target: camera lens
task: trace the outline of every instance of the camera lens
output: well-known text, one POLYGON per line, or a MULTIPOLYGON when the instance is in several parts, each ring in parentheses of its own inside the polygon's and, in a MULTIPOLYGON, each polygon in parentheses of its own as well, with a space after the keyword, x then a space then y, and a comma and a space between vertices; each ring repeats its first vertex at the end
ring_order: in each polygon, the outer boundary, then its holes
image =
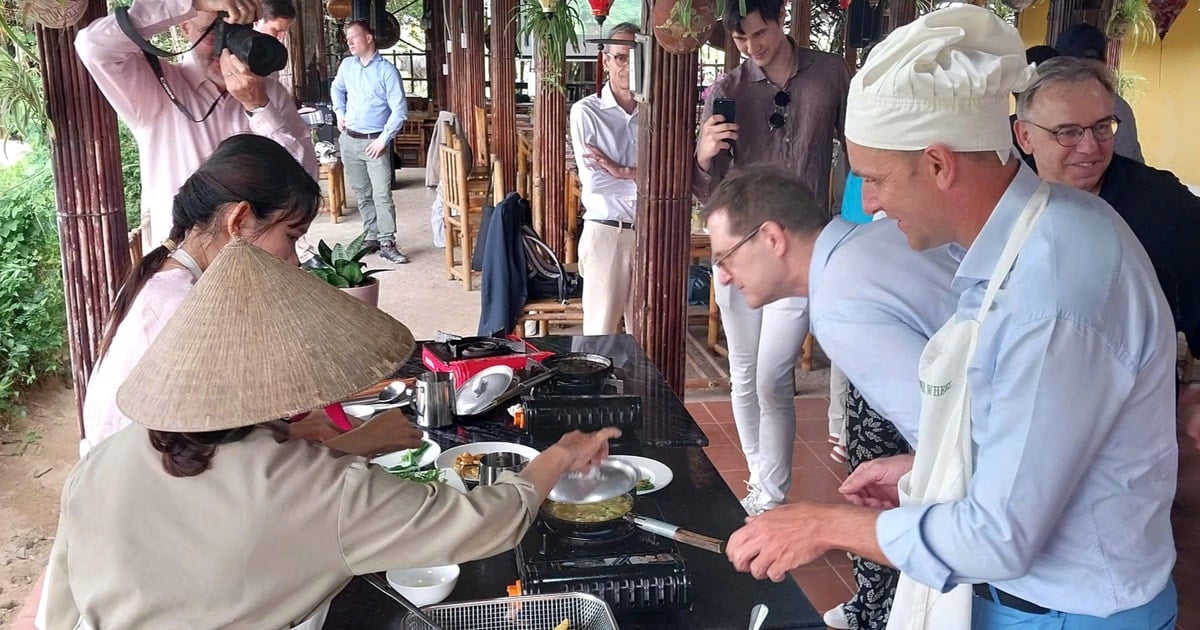
POLYGON ((230 52, 248 65, 251 71, 260 76, 267 76, 284 68, 287 63, 288 54, 284 45, 271 36, 257 32, 247 25, 226 24, 224 29, 219 29, 217 41, 213 50, 218 53, 224 48, 228 48, 230 52))

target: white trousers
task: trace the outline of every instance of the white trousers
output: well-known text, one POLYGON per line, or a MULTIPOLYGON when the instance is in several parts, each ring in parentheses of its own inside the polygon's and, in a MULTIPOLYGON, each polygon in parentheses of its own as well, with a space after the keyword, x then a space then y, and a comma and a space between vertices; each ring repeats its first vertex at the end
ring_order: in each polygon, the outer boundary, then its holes
POLYGON ((828 412, 829 436, 839 436, 841 446, 846 444, 845 428, 846 422, 846 403, 849 383, 844 373, 835 365, 831 363, 830 368, 830 404, 828 412))
POLYGON ((624 315, 627 327, 631 324, 632 312, 630 295, 632 287, 632 266, 636 245, 636 234, 634 230, 604 225, 591 221, 585 221, 578 247, 579 257, 579 271, 584 280, 582 298, 584 335, 617 334, 621 332, 621 320, 624 315))
POLYGON ((750 308, 737 288, 717 282, 716 297, 728 344, 733 415, 749 470, 750 483, 760 488, 770 508, 784 503, 790 485, 793 448, 796 438, 796 417, 794 399, 794 369, 809 327, 806 298, 786 298, 757 309, 750 308))

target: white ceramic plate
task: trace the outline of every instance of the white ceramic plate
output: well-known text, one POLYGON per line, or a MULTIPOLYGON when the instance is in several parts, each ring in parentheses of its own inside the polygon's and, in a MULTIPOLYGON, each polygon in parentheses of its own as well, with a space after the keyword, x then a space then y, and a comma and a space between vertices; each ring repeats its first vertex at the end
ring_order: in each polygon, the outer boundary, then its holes
POLYGON ((642 479, 647 479, 655 486, 648 490, 641 490, 636 494, 641 495, 655 492, 669 485, 673 479, 673 473, 669 467, 656 460, 639 456, 619 455, 610 455, 610 459, 619 460, 629 464, 638 469, 642 479))
MULTIPOLYGON (((525 457, 531 460, 538 455, 539 451, 531 447, 515 443, 499 442, 476 442, 447 449, 438 456, 435 463, 438 468, 454 468, 455 459, 461 454, 468 453, 475 455, 503 452, 511 452, 525 457)), ((464 481, 477 482, 477 478, 464 477, 464 481)))
MULTIPOLYGON (((442 451, 440 446, 427 438, 424 440, 429 446, 422 455, 418 463, 420 468, 428 467, 437 461, 442 451)), ((380 455, 370 460, 371 463, 387 468, 391 468, 400 464, 402 455, 407 451, 402 450, 380 455)))
POLYGON ((468 492, 464 482, 458 473, 452 468, 441 468, 439 469, 442 474, 442 483, 463 493, 468 492))

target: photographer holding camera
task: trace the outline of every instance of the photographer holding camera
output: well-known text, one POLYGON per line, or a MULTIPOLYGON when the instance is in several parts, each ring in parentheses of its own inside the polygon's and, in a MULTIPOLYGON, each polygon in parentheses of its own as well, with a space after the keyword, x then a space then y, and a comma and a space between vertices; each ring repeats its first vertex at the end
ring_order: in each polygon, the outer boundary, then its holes
POLYGON ((137 0, 129 7, 92 23, 77 34, 76 46, 79 57, 120 118, 129 126, 138 144, 141 170, 143 243, 153 248, 166 239, 172 225, 172 200, 180 184, 227 138, 243 132, 269 137, 281 145, 317 180, 317 162, 310 134, 297 112, 294 102, 277 80, 267 77, 286 63, 287 51, 271 36, 256 33, 248 26, 263 14, 258 0, 137 0), (145 41, 177 24, 192 47, 178 64, 160 62, 158 57, 170 55, 145 41))

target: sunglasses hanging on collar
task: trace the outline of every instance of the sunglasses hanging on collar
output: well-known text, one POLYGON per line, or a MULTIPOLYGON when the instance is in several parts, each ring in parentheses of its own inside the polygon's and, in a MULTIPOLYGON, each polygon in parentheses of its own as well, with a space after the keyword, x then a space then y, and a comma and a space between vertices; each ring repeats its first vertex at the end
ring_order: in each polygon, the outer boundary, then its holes
POLYGON ((774 131, 784 126, 787 120, 787 114, 785 109, 791 102, 791 97, 790 92, 780 90, 774 97, 773 102, 775 106, 775 111, 769 116, 768 121, 770 130, 774 131))

